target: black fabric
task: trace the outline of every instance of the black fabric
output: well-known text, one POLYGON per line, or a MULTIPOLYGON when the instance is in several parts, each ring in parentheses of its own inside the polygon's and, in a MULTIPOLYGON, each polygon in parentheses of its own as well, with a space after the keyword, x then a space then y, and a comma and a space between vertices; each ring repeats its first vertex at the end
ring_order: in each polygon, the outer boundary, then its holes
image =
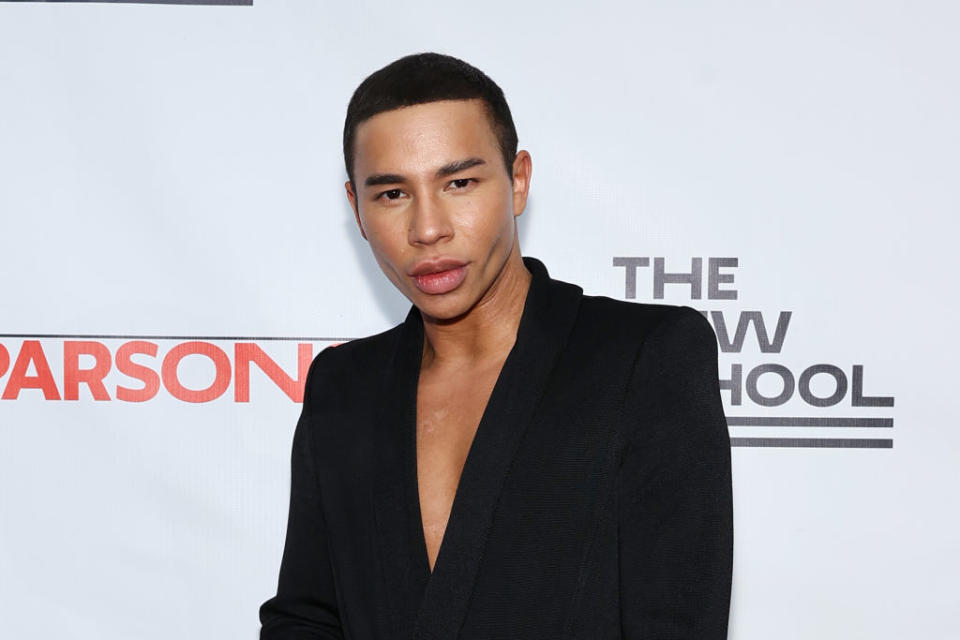
POLYGON ((430 571, 421 522, 416 472, 416 394, 424 332, 419 312, 413 307, 404 322, 389 331, 322 351, 309 371, 302 413, 294 434, 289 521, 277 593, 260 608, 261 640, 351 638, 355 640, 382 639, 717 639, 726 637, 731 583, 733 530, 729 439, 719 393, 716 338, 707 320, 690 307, 633 303, 585 295, 579 287, 551 279, 543 263, 523 258, 533 276, 514 345, 498 378, 466 459, 434 570, 430 571))

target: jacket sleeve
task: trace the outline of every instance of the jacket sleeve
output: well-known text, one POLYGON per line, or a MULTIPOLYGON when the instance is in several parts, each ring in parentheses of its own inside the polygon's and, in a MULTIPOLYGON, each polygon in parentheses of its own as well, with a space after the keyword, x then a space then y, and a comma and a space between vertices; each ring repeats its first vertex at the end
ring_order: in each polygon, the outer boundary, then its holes
POLYGON ((625 399, 625 440, 618 487, 621 628, 624 640, 714 640, 727 638, 733 555, 733 516, 729 435, 719 393, 716 335, 704 317, 688 306, 672 308, 648 334, 636 361, 625 399))
POLYGON ((312 385, 316 383, 318 365, 323 358, 322 352, 311 366, 305 385, 303 408, 294 433, 291 457, 291 486, 287 529, 276 595, 262 604, 259 610, 261 625, 260 640, 314 640, 343 638, 338 612, 335 587, 328 549, 326 525, 323 514, 312 443, 312 429, 314 425, 314 400, 311 396, 312 385))

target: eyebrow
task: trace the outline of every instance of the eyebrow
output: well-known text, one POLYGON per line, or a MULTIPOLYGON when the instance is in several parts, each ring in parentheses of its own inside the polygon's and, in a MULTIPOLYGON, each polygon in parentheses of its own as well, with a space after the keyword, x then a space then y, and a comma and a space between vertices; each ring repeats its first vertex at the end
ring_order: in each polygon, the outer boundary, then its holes
MULTIPOLYGON (((475 166, 486 164, 485 160, 478 157, 472 157, 465 159, 451 162, 439 168, 435 174, 437 178, 443 178, 465 170, 475 166)), ((407 180, 404 176, 397 174, 374 174, 367 177, 364 182, 364 186, 373 186, 402 183, 407 180)))

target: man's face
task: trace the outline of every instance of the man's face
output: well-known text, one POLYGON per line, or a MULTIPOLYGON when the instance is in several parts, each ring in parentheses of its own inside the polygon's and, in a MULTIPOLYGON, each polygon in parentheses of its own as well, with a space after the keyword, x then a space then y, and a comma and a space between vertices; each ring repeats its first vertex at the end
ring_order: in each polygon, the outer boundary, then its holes
POLYGON ((462 316, 490 294, 509 259, 519 260, 515 219, 525 208, 531 165, 529 153, 520 151, 510 169, 514 177, 512 185, 493 131, 481 100, 434 101, 380 113, 358 125, 355 138, 354 172, 356 193, 347 181, 346 190, 361 231, 385 275, 423 314, 440 320, 462 316))

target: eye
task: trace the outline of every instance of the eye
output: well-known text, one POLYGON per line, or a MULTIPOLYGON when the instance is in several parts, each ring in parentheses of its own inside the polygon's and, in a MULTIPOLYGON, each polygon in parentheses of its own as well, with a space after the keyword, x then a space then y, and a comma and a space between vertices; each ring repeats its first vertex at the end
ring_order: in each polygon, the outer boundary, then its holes
POLYGON ((376 199, 382 199, 385 195, 387 200, 395 200, 401 197, 402 193, 402 189, 393 189, 382 192, 376 196, 376 199))
POLYGON ((472 182, 476 182, 475 178, 463 178, 452 180, 449 184, 455 187, 455 190, 460 190, 465 188, 472 182))

